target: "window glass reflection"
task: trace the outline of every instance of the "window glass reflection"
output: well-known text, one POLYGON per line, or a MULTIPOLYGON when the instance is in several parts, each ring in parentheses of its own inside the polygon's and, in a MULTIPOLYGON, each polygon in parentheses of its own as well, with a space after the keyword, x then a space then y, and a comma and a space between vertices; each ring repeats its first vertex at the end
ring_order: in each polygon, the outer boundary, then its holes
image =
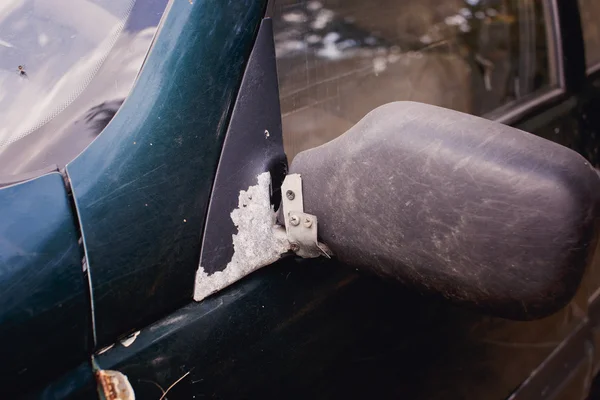
POLYGON ((317 0, 303 1, 279 0, 274 7, 275 39, 286 150, 290 159, 298 152, 323 143, 341 134, 377 106, 393 101, 410 100, 432 104, 480 115, 527 96, 542 88, 554 85, 550 69, 546 26, 541 2, 508 0, 377 0, 373 1, 351 0, 317 0))

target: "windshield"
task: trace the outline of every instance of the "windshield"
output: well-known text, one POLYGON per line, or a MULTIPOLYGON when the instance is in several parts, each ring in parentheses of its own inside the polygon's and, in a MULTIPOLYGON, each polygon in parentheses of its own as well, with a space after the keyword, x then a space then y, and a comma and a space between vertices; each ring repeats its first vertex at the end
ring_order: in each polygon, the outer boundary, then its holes
POLYGON ((129 92, 142 65, 168 0, 1 0, 0 5, 0 176, 21 174, 55 165, 62 167, 87 146, 114 115, 129 92))

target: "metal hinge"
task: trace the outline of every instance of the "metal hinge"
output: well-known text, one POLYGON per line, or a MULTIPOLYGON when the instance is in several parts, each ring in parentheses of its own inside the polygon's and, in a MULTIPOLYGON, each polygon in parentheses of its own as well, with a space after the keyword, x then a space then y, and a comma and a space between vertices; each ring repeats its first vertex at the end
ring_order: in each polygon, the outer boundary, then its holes
POLYGON ((325 256, 329 258, 332 253, 325 244, 318 242, 318 221, 316 216, 304 212, 302 185, 302 180, 300 174, 291 174, 286 176, 282 185, 282 205, 287 237, 290 244, 290 248, 299 256, 305 258, 315 258, 321 256, 325 256))

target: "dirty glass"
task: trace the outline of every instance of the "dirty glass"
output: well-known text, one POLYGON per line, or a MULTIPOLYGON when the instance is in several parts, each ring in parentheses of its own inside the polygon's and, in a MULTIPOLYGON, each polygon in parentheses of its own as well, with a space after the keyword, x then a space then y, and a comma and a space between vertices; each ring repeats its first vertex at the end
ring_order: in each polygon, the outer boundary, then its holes
POLYGON ((596 0, 579 0, 579 5, 582 24, 586 57, 586 63, 588 68, 597 66, 600 62, 600 24, 598 23, 600 19, 600 1, 596 0))
POLYGON ((0 10, 0 122, 0 146, 7 145, 27 135, 56 116, 78 97, 102 64, 121 33, 125 22, 133 6, 134 0, 114 1, 86 1, 46 0, 41 2, 14 0, 3 0, 0 10))
POLYGON ((116 113, 132 88, 150 47, 167 4, 168 0, 0 0, 0 184, 17 181, 26 177, 65 166, 96 138, 116 113))
POLYGON ((274 5, 273 16, 285 145, 289 159, 300 151, 327 142, 344 132, 377 106, 393 101, 412 100, 441 106, 477 115, 482 115, 530 95, 540 89, 554 85, 554 74, 551 67, 548 34, 542 2, 521 0, 379 0, 374 1, 352 0, 277 0, 274 5))

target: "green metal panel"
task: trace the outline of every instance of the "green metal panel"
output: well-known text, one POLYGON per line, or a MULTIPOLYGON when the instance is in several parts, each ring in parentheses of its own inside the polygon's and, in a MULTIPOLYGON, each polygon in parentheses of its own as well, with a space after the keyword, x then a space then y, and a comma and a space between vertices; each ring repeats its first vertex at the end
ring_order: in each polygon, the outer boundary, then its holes
POLYGON ((139 328, 191 300, 195 272, 198 266, 201 237, 210 191, 230 113, 266 2, 250 0, 181 0, 172 2, 134 89, 118 113, 97 140, 67 167, 79 216, 90 271, 97 346, 111 344, 120 335, 139 328))

